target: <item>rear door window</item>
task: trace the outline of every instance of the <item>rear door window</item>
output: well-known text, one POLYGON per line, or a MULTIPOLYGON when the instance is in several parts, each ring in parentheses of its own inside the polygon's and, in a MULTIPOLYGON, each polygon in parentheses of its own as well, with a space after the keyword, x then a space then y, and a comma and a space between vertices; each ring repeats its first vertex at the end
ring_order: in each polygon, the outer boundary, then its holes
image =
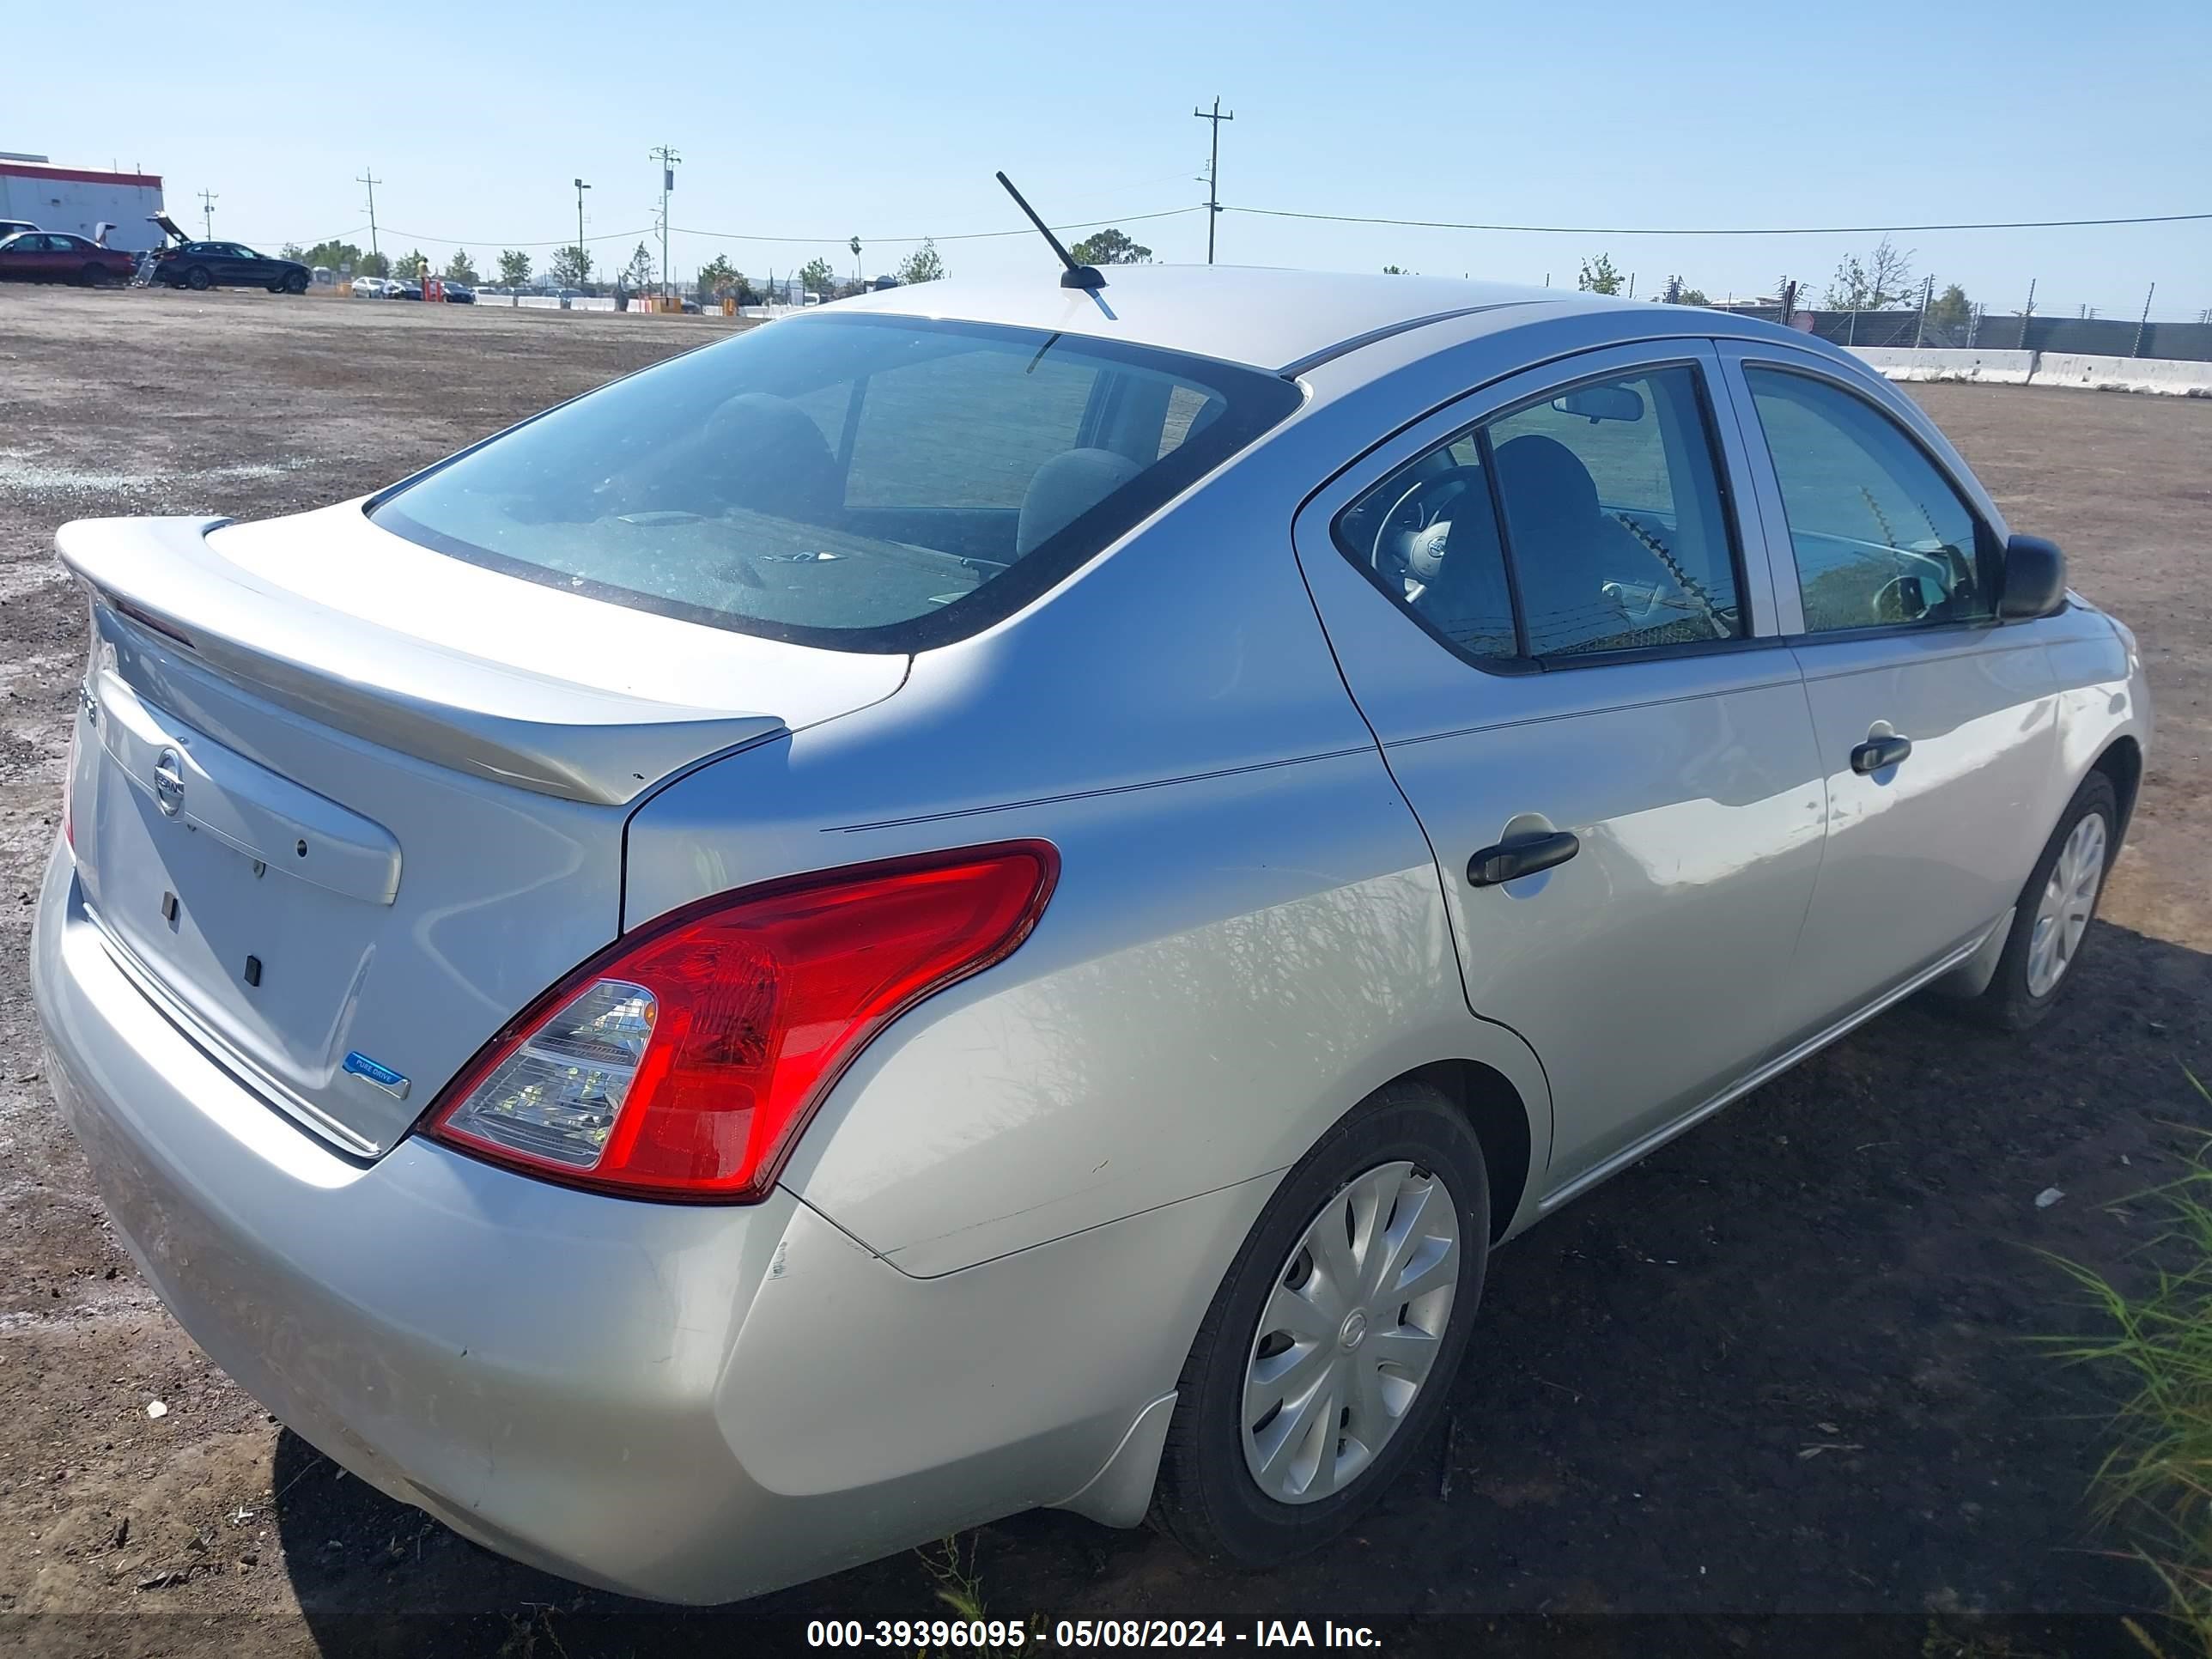
POLYGON ((1474 661, 1523 658, 1564 665, 1616 653, 1705 645, 1747 635, 1735 542, 1697 369, 1675 364, 1574 385, 1489 419, 1403 466, 1340 514, 1335 533, 1342 551, 1435 636, 1474 661))
POLYGON ((369 508, 378 524, 439 550, 535 581, 717 626, 850 650, 910 650, 965 636, 1032 599, 1288 414, 1301 395, 1292 384, 1260 370, 1073 335, 862 313, 787 318, 634 375, 542 416, 383 495, 369 508))

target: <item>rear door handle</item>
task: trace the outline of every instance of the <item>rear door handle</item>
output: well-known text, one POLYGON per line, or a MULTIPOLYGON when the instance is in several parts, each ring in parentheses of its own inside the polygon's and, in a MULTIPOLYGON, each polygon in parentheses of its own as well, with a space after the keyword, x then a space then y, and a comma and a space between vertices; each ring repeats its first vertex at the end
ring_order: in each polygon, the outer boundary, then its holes
POLYGON ((1478 887, 1497 884, 1554 867, 1575 857, 1580 850, 1579 838, 1571 831, 1557 831, 1516 837, 1475 852, 1467 869, 1469 884, 1478 887))
POLYGON ((1911 754, 1913 745, 1909 738, 1899 734, 1871 738, 1852 749, 1850 759, 1854 773, 1867 775, 1900 763, 1911 754))

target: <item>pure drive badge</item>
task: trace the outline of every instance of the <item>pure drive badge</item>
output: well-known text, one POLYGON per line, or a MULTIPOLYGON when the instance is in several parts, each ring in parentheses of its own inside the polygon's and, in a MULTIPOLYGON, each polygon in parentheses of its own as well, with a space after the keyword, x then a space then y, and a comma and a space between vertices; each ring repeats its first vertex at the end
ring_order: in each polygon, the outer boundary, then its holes
POLYGON ((410 1082, 407 1077, 355 1050, 347 1054, 343 1063, 343 1069, 346 1073, 361 1078, 401 1100, 406 1099, 410 1082))

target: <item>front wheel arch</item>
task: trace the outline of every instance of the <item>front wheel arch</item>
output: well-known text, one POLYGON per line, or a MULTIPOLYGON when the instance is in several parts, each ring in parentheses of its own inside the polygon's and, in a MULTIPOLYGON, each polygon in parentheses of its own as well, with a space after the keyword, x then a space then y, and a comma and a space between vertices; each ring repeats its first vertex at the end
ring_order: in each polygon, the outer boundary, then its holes
POLYGON ((2114 738, 2100 755, 2090 769, 2104 773, 2112 784, 2118 815, 2113 856, 2117 856, 2119 842, 2124 839, 2140 787, 2143 764, 2142 746, 2134 736, 2124 734, 2114 738))
POLYGON ((1528 1109, 1519 1091, 1503 1073, 1480 1061, 1462 1058, 1437 1060, 1410 1070, 1391 1082, 1419 1083, 1440 1091, 1466 1121, 1485 1154, 1490 1198, 1490 1243, 1500 1243, 1516 1217, 1530 1181, 1533 1141, 1528 1109))

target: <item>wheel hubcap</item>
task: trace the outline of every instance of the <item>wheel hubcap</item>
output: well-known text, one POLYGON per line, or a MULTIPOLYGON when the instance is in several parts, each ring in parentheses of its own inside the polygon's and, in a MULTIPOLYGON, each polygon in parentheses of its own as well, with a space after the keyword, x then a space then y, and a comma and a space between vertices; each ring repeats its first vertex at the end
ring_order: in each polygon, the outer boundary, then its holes
POLYGON ((1440 1177, 1400 1161, 1358 1175, 1322 1207, 1279 1270, 1252 1343, 1243 1402, 1243 1439, 1248 1469, 1269 1498, 1292 1504, 1316 1501, 1343 1489, 1363 1472, 1395 1435, 1431 1373, 1450 1317, 1460 1270, 1459 1206, 1440 1177))
POLYGON ((2076 956, 2099 896, 2106 855, 2107 835, 2103 817, 2093 811, 2076 823, 2062 848, 2038 903, 2028 951, 2027 978, 2028 992, 2036 997, 2046 996, 2065 974, 2076 956))

